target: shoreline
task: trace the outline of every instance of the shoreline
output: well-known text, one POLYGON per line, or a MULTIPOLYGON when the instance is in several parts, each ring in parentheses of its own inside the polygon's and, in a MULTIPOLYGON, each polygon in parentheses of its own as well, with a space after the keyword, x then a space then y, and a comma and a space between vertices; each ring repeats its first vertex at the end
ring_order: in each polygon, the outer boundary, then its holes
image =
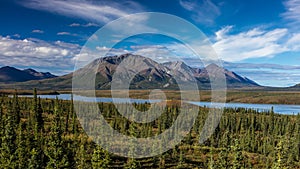
MULTIPOLYGON (((227 90, 226 103, 238 103, 261 104, 266 104, 287 105, 300 105, 300 91, 251 91, 231 90, 227 90)), ((150 94, 151 90, 130 90, 129 97, 133 99, 148 99, 150 94)), ((5 89, 6 90, 0 90, 0 95, 11 95, 16 93, 16 91, 18 95, 32 95, 34 90, 9 90, 5 89)), ((66 94, 70 94, 73 92, 70 90, 63 90, 59 91, 51 90, 38 90, 37 93, 39 95, 53 95, 66 94)), ((167 97, 167 100, 180 100, 180 96, 181 92, 179 91, 167 90, 163 90, 167 97)), ((194 101, 211 102, 211 91, 199 91, 200 100, 190 100, 194 101)), ((96 90, 96 97, 111 98, 111 90, 96 90)), ((76 92, 76 94, 87 96, 90 91, 87 92, 82 91, 76 92)), ((182 91, 188 94, 192 94, 196 91, 182 91)), ((120 90, 120 92, 125 92, 127 91, 120 90)))

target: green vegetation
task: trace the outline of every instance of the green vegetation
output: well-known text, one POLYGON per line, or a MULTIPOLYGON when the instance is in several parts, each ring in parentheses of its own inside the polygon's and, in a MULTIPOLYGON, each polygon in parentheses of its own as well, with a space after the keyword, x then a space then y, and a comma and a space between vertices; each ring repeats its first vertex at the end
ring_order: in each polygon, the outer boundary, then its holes
MULTIPOLYGON (((262 90, 252 89, 244 90, 227 90, 227 102, 246 103, 251 103, 272 104, 296 104, 300 105, 300 90, 262 90)), ((130 90, 130 97, 140 99, 148 99, 150 94, 152 90, 130 90)), ((181 92, 176 90, 163 90, 169 100, 178 100, 182 97, 180 96, 181 92)), ((38 94, 43 95, 47 95, 68 94, 73 92, 70 90, 61 90, 57 91, 49 90, 38 91, 38 94)), ((201 101, 210 101, 211 97, 211 92, 207 90, 202 90, 199 92, 201 101)), ((95 92, 97 97, 111 97, 111 90, 96 90, 95 92)), ((9 89, 0 89, 0 94, 9 95, 13 94, 15 90, 9 89)), ((18 90, 18 95, 32 95, 32 90, 18 90)), ((82 95, 87 95, 92 92, 87 92, 77 91, 76 93, 82 95)), ((181 91, 190 94, 194 94, 195 91, 181 91)), ((125 93, 126 91, 120 89, 119 93, 125 93)), ((199 100, 194 100, 197 101, 199 100)))
MULTIPOLYGON (((208 115, 208 109, 195 107, 191 105, 189 111, 199 111, 199 114, 191 131, 181 143, 174 148, 158 156, 149 158, 135 159, 120 157, 110 153, 94 143, 84 132, 80 125, 73 108, 73 102, 69 101, 42 99, 37 98, 35 93, 35 98, 18 98, 16 94, 11 98, 3 96, 0 100, 0 150, 0 168, 78 168, 82 169, 87 168, 217 168, 231 168, 235 169, 250 168, 267 168, 272 169, 283 168, 300 169, 300 115, 282 115, 276 114, 270 110, 269 112, 259 113, 254 110, 241 108, 233 109, 225 109, 221 120, 213 135, 202 144, 198 143, 201 130, 208 115)), ((119 114, 112 103, 99 103, 99 107, 108 123, 115 129, 124 134, 139 137, 147 137, 159 134, 167 129, 174 123, 181 107, 177 102, 169 102, 161 116, 156 120, 150 123, 142 124, 130 122, 119 114)), ((145 110, 149 109, 149 104, 133 104, 138 110, 145 110)))
MULTIPOLYGON (((42 95, 56 95, 62 93, 69 93, 72 91, 59 91, 59 92, 52 90, 46 90, 44 91, 37 91, 37 94, 42 95)), ((0 89, 0 94, 5 95, 11 95, 15 93, 15 89, 0 89)), ((18 90, 18 94, 21 95, 31 95, 33 94, 32 91, 33 90, 18 90)))
MULTIPOLYGON (((253 90, 255 89, 244 90, 229 90, 225 93, 227 94, 226 98, 226 102, 238 103, 242 103, 275 104, 300 104, 300 91, 295 91, 273 90, 267 91, 269 90, 253 90)), ((211 93, 209 90, 193 91, 185 91, 167 90, 163 90, 169 100, 180 100, 181 98, 180 94, 184 92, 188 94, 194 95, 195 92, 199 92, 201 102, 202 101, 211 101, 211 93)), ((151 90, 130 90, 130 97, 135 98, 148 99, 150 94, 151 90)), ((96 96, 101 97, 111 97, 111 90, 96 90, 96 96)), ((82 96, 87 93, 81 92, 82 96)), ((118 92, 127 92, 122 90, 118 92)), ((194 101, 199 101, 198 99, 194 101)))

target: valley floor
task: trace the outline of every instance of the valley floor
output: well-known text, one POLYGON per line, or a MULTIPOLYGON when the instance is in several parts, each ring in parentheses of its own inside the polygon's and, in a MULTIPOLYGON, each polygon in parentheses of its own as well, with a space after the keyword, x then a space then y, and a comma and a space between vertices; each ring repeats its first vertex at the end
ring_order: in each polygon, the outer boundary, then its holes
MULTIPOLYGON (((268 104, 289 104, 300 105, 300 91, 278 91, 272 90, 274 91, 254 90, 228 90, 226 96, 226 102, 237 103, 245 103, 268 104)), ((148 99, 151 92, 151 90, 130 90, 130 98, 144 99, 148 99)), ((164 90, 165 93, 168 100, 180 100, 181 96, 181 92, 172 90, 164 90)), ((200 96, 200 101, 211 101, 211 91, 198 91, 200 96)), ((111 90, 96 90, 96 97, 111 97, 111 90)), ((51 94, 55 93, 55 91, 42 91, 41 94, 51 94)), ((182 91, 189 95, 195 95, 195 91, 182 91)), ((59 91, 56 93, 71 93, 71 91, 59 91)), ((84 92, 77 92, 83 94, 87 94, 84 92)), ((30 93, 30 91, 25 91, 25 93, 30 93)), ((118 91, 124 93, 127 91, 118 91)), ((190 100, 193 101, 199 101, 197 100, 190 100)))
MULTIPOLYGON (((298 90, 255 90, 226 90, 226 102, 231 103, 244 103, 265 104, 283 104, 296 105, 300 105, 300 91, 298 90)), ((181 91, 183 92, 172 90, 164 90, 165 95, 167 100, 181 100, 181 94, 184 93, 188 96, 191 96, 195 95, 195 92, 199 92, 200 97, 200 101, 203 101, 207 102, 211 101, 211 92, 207 90, 197 91, 181 91)), ((130 90, 129 94, 130 98, 141 99, 149 99, 149 95, 152 90, 130 90)), ((56 90, 42 90, 37 93, 43 95, 47 95, 68 94, 73 92, 70 90, 54 91, 56 90)), ((111 98, 111 90, 96 90, 96 97, 107 97, 111 98)), ((0 89, 0 95, 10 95, 15 94, 16 90, 10 89, 0 89)), ((17 93, 20 95, 31 95, 33 94, 32 90, 17 90, 17 93)), ((77 94, 85 95, 89 96, 90 91, 78 91, 77 94)), ((120 93, 126 93, 125 89, 117 92, 120 93)), ((194 99, 190 97, 190 101, 199 101, 194 99)))

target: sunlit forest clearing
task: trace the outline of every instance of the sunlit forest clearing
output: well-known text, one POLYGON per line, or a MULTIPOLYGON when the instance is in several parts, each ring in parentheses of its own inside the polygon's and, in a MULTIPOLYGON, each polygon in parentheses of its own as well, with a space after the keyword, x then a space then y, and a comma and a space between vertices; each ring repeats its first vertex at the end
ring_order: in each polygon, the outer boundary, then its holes
MULTIPOLYGON (((199 144, 199 138, 202 128, 207 117, 209 109, 192 106, 188 111, 199 111, 198 116, 191 131, 178 146, 160 155, 150 158, 134 159, 121 157, 110 153, 94 143, 92 139, 87 136, 80 125, 71 101, 40 99, 35 94, 34 98, 22 98, 15 95, 11 98, 4 95, 0 98, 1 145, 0 168, 100 168, 236 168, 267 168, 274 169, 289 168, 293 169, 300 168, 300 115, 284 115, 276 114, 271 110, 267 112, 256 112, 255 110, 238 108, 234 109, 225 109, 221 120, 213 135, 202 144, 199 144)), ((178 116, 181 108, 179 102, 169 102, 160 117, 151 123, 142 124, 131 122, 119 114, 115 106, 111 103, 99 103, 98 106, 106 120, 114 129, 125 135, 137 137, 149 137, 162 133, 172 125, 178 116)), ((133 104, 139 110, 144 111, 149 108, 149 104, 133 104)))

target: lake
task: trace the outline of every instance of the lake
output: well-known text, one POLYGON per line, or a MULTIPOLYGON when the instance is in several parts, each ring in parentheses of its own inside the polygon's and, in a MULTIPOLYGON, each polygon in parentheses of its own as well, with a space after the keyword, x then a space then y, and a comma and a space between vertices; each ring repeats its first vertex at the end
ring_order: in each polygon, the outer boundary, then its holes
MULTIPOLYGON (((293 105, 273 104, 260 104, 240 103, 226 103, 225 106, 227 108, 243 108, 252 109, 260 111, 262 111, 267 110, 265 111, 271 110, 272 106, 275 113, 284 114, 291 114, 289 115, 300 113, 300 105, 293 105)), ((159 102, 162 100, 157 100, 137 99, 116 98, 114 100, 117 103, 127 103, 131 101, 131 102, 142 103, 148 102, 152 103, 159 102)), ((38 97, 46 99, 54 99, 58 96, 58 99, 67 100, 71 100, 71 94, 62 94, 58 95, 38 95, 38 97)), ((204 106, 209 107, 218 107, 222 106, 222 103, 201 102, 187 101, 188 103, 204 107, 204 106)), ((73 98, 74 100, 79 101, 94 102, 95 100, 94 98, 90 97, 82 96, 78 95, 74 95, 73 98)), ((112 102, 113 100, 112 98, 97 97, 96 100, 98 102, 112 102)), ((33 95, 22 95, 18 97, 33 97, 33 95)))

